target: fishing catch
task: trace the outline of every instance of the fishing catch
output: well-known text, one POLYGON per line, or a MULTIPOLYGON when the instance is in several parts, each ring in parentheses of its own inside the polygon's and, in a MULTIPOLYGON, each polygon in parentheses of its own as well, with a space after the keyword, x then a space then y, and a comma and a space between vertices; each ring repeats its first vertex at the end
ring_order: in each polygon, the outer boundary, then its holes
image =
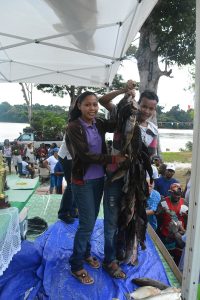
POLYGON ((123 249, 117 249, 119 260, 129 264, 136 265, 138 261, 137 256, 139 244, 143 250, 145 247, 145 240, 147 224, 146 207, 146 200, 149 195, 148 185, 146 179, 146 175, 148 172, 150 178, 150 182, 153 183, 151 164, 147 148, 142 141, 141 132, 138 120, 140 113, 138 106, 132 94, 126 94, 122 100, 119 103, 117 107, 117 128, 116 132, 120 135, 120 145, 115 145, 113 140, 113 145, 115 149, 119 149, 121 154, 127 157, 127 158, 116 170, 106 183, 109 184, 122 177, 124 181, 123 189, 122 187, 123 194, 120 205, 120 210, 118 226, 118 240, 120 245, 124 244, 123 249))
POLYGON ((135 284, 139 286, 151 286, 157 288, 161 290, 164 290, 168 288, 169 286, 158 280, 155 280, 150 278, 144 277, 140 277, 142 278, 133 278, 131 281, 135 284))
POLYGON ((179 288, 171 287, 166 288, 168 289, 161 290, 155 287, 149 286, 144 286, 137 289, 133 292, 127 295, 127 299, 141 300, 143 299, 150 300, 181 300, 181 291, 179 288))

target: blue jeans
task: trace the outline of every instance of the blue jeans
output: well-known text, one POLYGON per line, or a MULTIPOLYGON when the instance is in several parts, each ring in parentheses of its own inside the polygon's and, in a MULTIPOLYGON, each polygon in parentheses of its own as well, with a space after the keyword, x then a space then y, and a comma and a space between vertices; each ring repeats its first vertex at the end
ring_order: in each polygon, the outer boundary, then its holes
POLYGON ((74 272, 83 269, 83 265, 84 259, 90 256, 91 247, 90 240, 99 211, 101 199, 102 198, 104 183, 104 177, 97 179, 86 180, 83 185, 79 185, 72 183, 72 191, 75 197, 79 212, 79 225, 74 239, 74 243, 73 252, 71 256, 69 261, 71 266, 71 270, 74 272))
POLYGON ((64 176, 67 183, 67 185, 63 194, 61 201, 60 207, 58 213, 58 218, 64 218, 68 216, 70 214, 71 216, 75 215, 75 211, 77 207, 76 204, 72 191, 71 186, 71 174, 72 164, 72 160, 68 160, 66 156, 63 160, 60 156, 58 159, 62 165, 64 173, 64 176))
POLYGON ((116 260, 117 237, 118 229, 118 218, 119 212, 120 202, 122 195, 122 188, 124 183, 123 178, 118 180, 117 180, 105 187, 104 192, 104 200, 103 198, 104 211, 104 262, 108 264, 115 260, 116 260))
POLYGON ((56 187, 57 180, 57 176, 54 174, 50 174, 50 191, 53 191, 54 187, 56 187))

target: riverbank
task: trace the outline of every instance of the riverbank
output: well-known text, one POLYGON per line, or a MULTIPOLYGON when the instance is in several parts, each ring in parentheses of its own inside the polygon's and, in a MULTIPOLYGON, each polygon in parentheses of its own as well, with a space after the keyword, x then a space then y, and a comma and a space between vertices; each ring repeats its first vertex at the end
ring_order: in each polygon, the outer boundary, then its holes
POLYGON ((191 170, 192 154, 192 152, 162 152, 161 155, 164 163, 174 163, 176 168, 176 171, 174 177, 175 178, 179 180, 181 184, 183 189, 185 188, 186 180, 188 175, 186 171, 191 170))
POLYGON ((185 163, 183 164, 187 163, 191 164, 192 160, 192 152, 189 152, 183 151, 181 152, 162 152, 161 155, 163 159, 164 162, 170 162, 185 163))

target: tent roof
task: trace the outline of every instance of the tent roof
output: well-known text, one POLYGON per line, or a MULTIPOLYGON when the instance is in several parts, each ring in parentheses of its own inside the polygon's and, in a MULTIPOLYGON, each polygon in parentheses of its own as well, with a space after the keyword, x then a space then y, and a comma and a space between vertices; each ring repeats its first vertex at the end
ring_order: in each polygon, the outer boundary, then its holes
POLYGON ((0 16, 0 82, 24 82, 58 84, 70 84, 88 86, 103 86, 112 82, 113 78, 117 71, 121 60, 129 46, 156 3, 157 0, 74 0, 0 0, 1 11, 0 16))

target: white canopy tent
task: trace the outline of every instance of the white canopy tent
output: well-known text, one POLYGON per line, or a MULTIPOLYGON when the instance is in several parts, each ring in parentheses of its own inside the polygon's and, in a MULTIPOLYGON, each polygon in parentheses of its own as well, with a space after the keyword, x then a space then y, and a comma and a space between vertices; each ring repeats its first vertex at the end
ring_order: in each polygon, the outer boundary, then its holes
MULTIPOLYGON (((158 0, 39 0, 0 0, 0 82, 17 82, 63 84, 72 84, 78 86, 106 86, 110 84, 119 67, 120 62, 137 33, 158 0)), ((192 185, 186 255, 182 292, 184 300, 195 300, 200 266, 199 236, 200 232, 200 173, 199 169, 200 163, 199 159, 200 139, 200 124, 199 120, 200 108, 199 102, 200 94, 200 27, 198 23, 200 19, 200 0, 196 0, 197 4, 197 42, 196 59, 197 63, 196 70, 196 97, 193 157, 192 168, 192 185)))
POLYGON ((72 0, 0 0, 0 5, 1 9, 0 16, 0 82, 19 82, 61 84, 72 84, 78 86, 102 86, 110 84, 119 67, 121 59, 158 0, 72 0))

